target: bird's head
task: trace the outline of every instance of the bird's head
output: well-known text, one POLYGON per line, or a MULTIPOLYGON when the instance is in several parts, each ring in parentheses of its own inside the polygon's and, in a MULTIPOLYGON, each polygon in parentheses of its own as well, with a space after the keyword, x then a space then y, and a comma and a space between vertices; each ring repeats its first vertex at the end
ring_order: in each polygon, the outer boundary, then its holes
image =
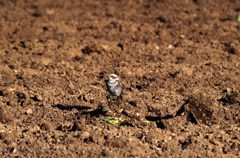
POLYGON ((118 76, 115 74, 112 74, 108 75, 108 81, 111 83, 113 83, 119 80, 118 76))

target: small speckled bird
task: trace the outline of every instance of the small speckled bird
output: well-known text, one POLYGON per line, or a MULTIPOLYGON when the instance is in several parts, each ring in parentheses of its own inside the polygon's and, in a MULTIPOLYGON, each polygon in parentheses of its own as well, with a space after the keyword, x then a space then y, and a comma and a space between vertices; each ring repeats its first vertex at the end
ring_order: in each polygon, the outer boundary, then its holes
POLYGON ((122 95, 123 89, 121 83, 120 84, 118 76, 114 74, 110 74, 109 76, 108 74, 108 79, 106 83, 108 92, 112 95, 115 96, 117 96, 118 104, 120 103, 119 100, 120 99, 122 99, 121 93, 122 95))

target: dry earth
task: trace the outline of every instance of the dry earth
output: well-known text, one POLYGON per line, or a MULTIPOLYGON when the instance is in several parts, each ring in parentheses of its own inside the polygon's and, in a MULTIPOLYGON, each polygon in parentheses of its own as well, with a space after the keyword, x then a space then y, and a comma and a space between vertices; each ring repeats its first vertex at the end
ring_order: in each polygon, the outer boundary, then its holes
POLYGON ((160 157, 240 157, 240 81, 240 23, 235 18, 240 12, 240 0, 234 0, 137 0, 41 0, 0 0, 0 109, 0 157, 160 157), (124 86, 123 100, 119 107, 114 99, 112 104, 108 108, 107 95, 105 81, 108 73, 116 73, 124 86))

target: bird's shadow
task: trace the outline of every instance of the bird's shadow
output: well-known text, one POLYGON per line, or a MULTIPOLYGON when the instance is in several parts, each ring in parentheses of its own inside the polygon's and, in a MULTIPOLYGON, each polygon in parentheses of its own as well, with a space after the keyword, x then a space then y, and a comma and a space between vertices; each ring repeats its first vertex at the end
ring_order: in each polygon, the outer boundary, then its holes
POLYGON ((158 117, 160 116, 155 117, 151 116, 147 116, 145 117, 148 121, 152 121, 156 122, 157 129, 158 128, 165 129, 165 127, 164 123, 160 120, 165 119, 169 119, 173 118, 173 115, 168 115, 164 117, 158 117))
POLYGON ((157 121, 163 119, 169 119, 173 118, 173 115, 166 115, 168 116, 161 117, 157 116, 157 117, 150 116, 146 116, 146 119, 150 121, 157 121))
POLYGON ((165 126, 163 122, 162 121, 162 120, 167 119, 171 119, 177 116, 180 116, 185 110, 185 106, 188 102, 189 104, 189 100, 184 100, 185 102, 176 113, 175 116, 171 115, 167 115, 163 117, 156 116, 158 117, 150 116, 146 116, 145 118, 149 121, 155 121, 156 123, 156 125, 158 128, 165 129, 165 126))
POLYGON ((51 106, 56 107, 61 110, 71 110, 75 108, 76 109, 82 111, 80 110, 84 110, 93 109, 91 107, 83 106, 75 106, 77 105, 73 106, 59 104, 55 104, 57 105, 53 105, 51 106))
POLYGON ((102 114, 102 112, 98 109, 93 110, 89 111, 84 111, 87 110, 92 109, 91 107, 83 106, 75 106, 77 105, 73 106, 59 104, 55 104, 57 105, 52 105, 52 107, 56 107, 61 110, 67 110, 69 111, 75 108, 76 109, 79 111, 83 111, 81 113, 82 115, 86 115, 90 114, 92 116, 99 116, 97 115, 102 114))

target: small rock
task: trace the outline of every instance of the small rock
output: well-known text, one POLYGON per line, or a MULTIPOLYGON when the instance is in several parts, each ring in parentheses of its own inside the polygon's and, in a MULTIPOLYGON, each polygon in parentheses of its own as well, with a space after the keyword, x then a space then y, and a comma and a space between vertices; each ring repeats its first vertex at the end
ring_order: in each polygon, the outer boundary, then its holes
POLYGON ((50 126, 48 123, 42 123, 41 125, 41 129, 47 131, 49 131, 51 127, 50 126))
POLYGON ((75 122, 72 128, 73 131, 82 131, 82 127, 80 123, 76 122, 75 122))
POLYGON ((90 137, 90 133, 86 131, 85 131, 81 134, 80 138, 83 139, 85 139, 90 137))
POLYGON ((185 38, 185 35, 180 35, 180 38, 185 38))
POLYGON ((13 152, 13 154, 17 152, 17 149, 13 147, 11 151, 12 154, 13 152))
POLYGON ((27 115, 29 115, 33 114, 32 109, 28 109, 26 112, 27 115))
POLYGON ((34 98, 35 101, 42 101, 44 99, 39 95, 35 95, 34 98))
POLYGON ((97 52, 99 54, 103 52, 104 50, 108 48, 108 47, 104 45, 92 44, 94 45, 90 45, 86 46, 83 50, 82 48, 82 52, 85 54, 89 54, 95 52, 97 52))
POLYGON ((1 90, 0 92, 0 96, 6 96, 11 92, 8 90, 1 90))
POLYGON ((90 94, 87 94, 83 95, 83 99, 84 101, 93 103, 94 102, 94 98, 93 98, 92 94, 88 93, 90 94))
POLYGON ((172 45, 168 45, 167 49, 172 49, 174 47, 172 45))
POLYGON ((37 133, 40 129, 41 128, 37 125, 31 125, 33 126, 29 127, 29 132, 32 133, 37 133))
POLYGON ((6 133, 1 132, 0 135, 0 139, 5 139, 6 137, 6 133))
POLYGON ((75 87, 71 81, 68 86, 69 86, 70 89, 74 89, 75 87))
POLYGON ((239 96, 240 95, 236 92, 232 92, 234 93, 228 94, 226 95, 225 100, 227 103, 233 104, 239 102, 239 98, 238 100, 239 96))

